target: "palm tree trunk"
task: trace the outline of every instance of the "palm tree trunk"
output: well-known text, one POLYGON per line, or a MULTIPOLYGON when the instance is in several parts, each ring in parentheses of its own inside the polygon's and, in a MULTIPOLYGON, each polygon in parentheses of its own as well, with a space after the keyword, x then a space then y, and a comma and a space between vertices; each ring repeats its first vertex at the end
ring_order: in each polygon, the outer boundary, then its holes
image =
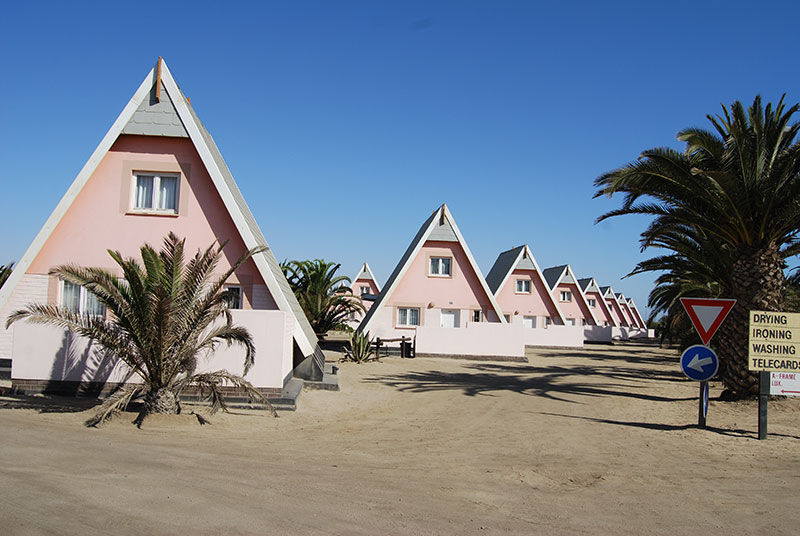
POLYGON ((170 389, 162 387, 157 389, 151 390, 144 398, 143 403, 144 407, 142 412, 144 416, 151 414, 176 414, 180 413, 180 403, 176 394, 170 389))
POLYGON ((785 278, 783 271, 783 261, 777 246, 772 245, 762 249, 751 249, 742 251, 734 263, 730 282, 726 287, 723 296, 737 299, 737 303, 720 328, 716 339, 720 360, 720 377, 727 389, 723 396, 728 399, 741 399, 758 393, 758 373, 748 371, 749 312, 753 310, 779 311, 785 278))

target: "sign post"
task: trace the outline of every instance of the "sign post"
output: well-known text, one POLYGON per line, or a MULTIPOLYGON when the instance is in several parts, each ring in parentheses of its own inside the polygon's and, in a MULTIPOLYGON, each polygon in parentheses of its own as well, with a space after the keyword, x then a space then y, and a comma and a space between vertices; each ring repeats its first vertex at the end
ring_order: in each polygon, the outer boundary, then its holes
POLYGON ((717 355, 707 346, 713 336, 737 301, 728 299, 680 298, 681 302, 703 343, 702 345, 695 345, 685 350, 681 357, 681 368, 687 377, 700 383, 698 415, 698 426, 705 429, 709 400, 709 389, 708 380, 718 373, 719 363, 717 355))
POLYGON ((792 387, 789 382, 793 383, 800 370, 800 313, 769 312, 763 311, 750 311, 748 364, 749 370, 759 372, 758 436, 759 440, 767 438, 768 395, 772 394, 795 395, 795 389, 783 387, 782 382, 787 382, 787 387, 792 387), (773 385, 776 381, 781 392, 773 391, 773 385))

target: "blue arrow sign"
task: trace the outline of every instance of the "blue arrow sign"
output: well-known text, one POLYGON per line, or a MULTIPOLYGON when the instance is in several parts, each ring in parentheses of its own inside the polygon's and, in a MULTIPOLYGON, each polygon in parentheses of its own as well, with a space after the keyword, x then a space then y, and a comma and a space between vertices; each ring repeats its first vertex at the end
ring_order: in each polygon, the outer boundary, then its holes
POLYGON ((690 379, 697 381, 705 381, 713 377, 717 373, 719 366, 719 361, 717 356, 709 347, 702 345, 695 345, 686 349, 681 356, 681 367, 684 374, 690 379))

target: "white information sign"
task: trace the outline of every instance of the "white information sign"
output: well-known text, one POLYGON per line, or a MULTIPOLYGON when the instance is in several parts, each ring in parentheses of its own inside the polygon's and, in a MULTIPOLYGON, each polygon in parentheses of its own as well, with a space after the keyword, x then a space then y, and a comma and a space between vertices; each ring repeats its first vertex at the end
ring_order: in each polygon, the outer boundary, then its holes
POLYGON ((795 396, 800 396, 800 373, 771 372, 770 393, 772 395, 795 396))

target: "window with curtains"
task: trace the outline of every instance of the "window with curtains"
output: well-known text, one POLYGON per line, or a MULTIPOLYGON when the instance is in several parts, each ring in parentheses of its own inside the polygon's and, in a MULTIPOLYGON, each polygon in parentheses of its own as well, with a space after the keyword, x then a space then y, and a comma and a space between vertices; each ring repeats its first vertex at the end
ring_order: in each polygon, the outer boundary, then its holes
POLYGON ((449 257, 430 257, 429 275, 434 276, 450 277, 452 274, 451 269, 452 259, 449 257))
POLYGON ((137 211, 154 212, 177 214, 178 210, 179 176, 171 175, 135 173, 133 209, 137 211))
POLYGON ((98 300, 96 296, 83 287, 66 281, 61 281, 61 308, 77 314, 101 317, 105 317, 105 306, 98 300))
POLYGON ((397 325, 398 327, 402 326, 407 327, 420 325, 420 309, 418 308, 401 307, 397 309, 397 325))

